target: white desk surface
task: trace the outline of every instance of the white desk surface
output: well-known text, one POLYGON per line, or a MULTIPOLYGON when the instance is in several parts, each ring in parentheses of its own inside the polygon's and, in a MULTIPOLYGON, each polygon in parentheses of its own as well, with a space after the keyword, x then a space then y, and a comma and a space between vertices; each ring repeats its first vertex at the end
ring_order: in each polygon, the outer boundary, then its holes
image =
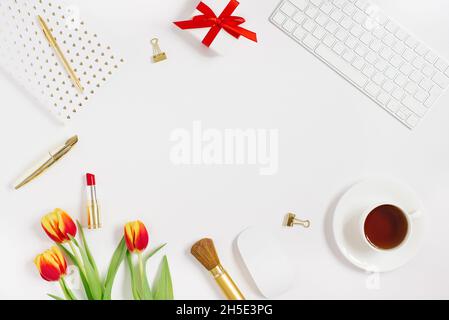
MULTIPOLYGON (((257 31, 260 41, 257 45, 243 38, 237 41, 220 32, 217 41, 218 54, 207 50, 187 31, 177 30, 170 22, 191 17, 197 0, 171 1, 144 0, 118 1, 97 0, 93 1, 71 0, 81 8, 82 18, 105 39, 127 61, 78 119, 66 126, 58 125, 19 88, 2 75, 0 79, 1 96, 0 131, 2 154, 0 161, 0 298, 45 299, 48 292, 59 293, 58 288, 41 280, 32 262, 35 255, 51 244, 40 228, 40 216, 56 207, 62 207, 78 219, 85 213, 83 175, 88 170, 96 173, 105 226, 101 231, 88 233, 89 242, 101 268, 105 269, 121 234, 124 222, 139 218, 149 226, 153 246, 166 241, 177 299, 219 299, 221 295, 208 275, 189 254, 190 244, 206 235, 215 239, 222 261, 249 299, 261 298, 236 255, 233 242, 240 231, 251 225, 280 226, 284 213, 293 211, 312 220, 313 226, 310 230, 294 229, 285 231, 286 244, 298 264, 296 288, 279 298, 292 299, 336 298, 375 299, 449 298, 449 243, 447 239, 449 220, 449 95, 445 95, 416 131, 410 131, 268 22, 268 18, 279 0, 243 0, 236 13, 247 18, 246 28, 257 31), (428 211, 431 221, 423 249, 410 263, 396 271, 382 275, 379 291, 366 288, 367 274, 351 266, 336 250, 329 224, 335 203, 344 190, 364 176, 378 173, 394 176, 409 184, 418 192, 428 211), (260 176, 255 166, 175 166, 169 161, 170 133, 177 128, 191 128, 193 120, 199 120, 207 128, 259 128, 278 129, 280 134, 280 165, 278 175, 260 176), (49 147, 61 142, 74 133, 79 135, 80 143, 62 162, 31 185, 20 191, 13 191, 10 186, 25 167, 49 147), (162 48, 170 56, 167 62, 151 64, 149 40, 156 35, 160 38, 162 48)), ((377 4, 444 56, 449 58, 449 2, 444 0, 376 0, 377 4)), ((123 266, 119 272, 113 296, 117 298, 130 298, 129 280, 123 266)))

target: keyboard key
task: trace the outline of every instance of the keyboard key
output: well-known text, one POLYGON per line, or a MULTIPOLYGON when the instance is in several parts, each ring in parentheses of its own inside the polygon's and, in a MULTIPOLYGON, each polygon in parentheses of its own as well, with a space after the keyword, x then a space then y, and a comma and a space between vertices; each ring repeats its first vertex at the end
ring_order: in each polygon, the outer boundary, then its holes
POLYGON ((384 86, 382 86, 384 90, 388 93, 390 93, 395 89, 395 85, 394 84, 391 80, 387 80, 383 85, 384 86))
POLYGON ((314 28, 315 30, 316 25, 317 24, 313 21, 309 19, 303 24, 303 28, 309 32, 313 32, 314 28))
POLYGON ((331 33, 332 34, 336 34, 334 33, 338 30, 338 26, 335 22, 331 21, 326 25, 325 29, 331 33))
POLYGON ((421 44, 420 44, 415 48, 415 52, 416 52, 421 56, 425 56, 429 51, 429 50, 425 45, 421 44))
POLYGON ((376 73, 373 77, 372 79, 374 83, 375 83, 380 86, 382 86, 383 82, 387 79, 383 76, 384 75, 380 73, 376 73))
POLYGON ((400 73, 398 73, 397 69, 390 66, 390 68, 389 66, 385 72, 385 75, 390 79, 392 80, 396 78, 396 76, 400 73))
POLYGON ((387 30, 393 34, 397 31, 399 27, 394 23, 394 22, 390 21, 386 24, 385 29, 387 30))
POLYGON ((321 26, 317 26, 317 27, 314 32, 313 34, 317 39, 322 40, 326 34, 326 32, 321 26))
POLYGON ((343 55, 343 59, 347 61, 348 63, 352 63, 352 62, 355 58, 355 54, 351 51, 347 50, 343 55))
POLYGON ((382 43, 379 40, 375 39, 371 42, 370 47, 371 49, 376 52, 379 52, 383 47, 382 43))
POLYGON ((377 96, 380 92, 381 90, 377 85, 373 83, 369 83, 366 87, 365 89, 367 93, 371 96, 375 98, 377 98, 377 96))
POLYGON ((334 45, 333 50, 333 51, 337 53, 339 55, 340 55, 344 52, 345 48, 345 47, 342 43, 338 42, 334 45))
POLYGON ((298 8, 303 11, 304 10, 305 10, 307 6, 309 1, 307 0, 293 0, 293 4, 298 8))
POLYGON ((340 40, 341 41, 345 41, 348 36, 348 34, 345 30, 341 29, 339 29, 335 34, 336 38, 340 40))
POLYGON ((389 100, 391 101, 387 104, 387 108, 394 113, 396 113, 400 110, 401 106, 398 102, 394 100, 389 100))
POLYGON ((387 105, 391 98, 387 93, 383 92, 381 92, 377 97, 377 99, 381 104, 385 106, 386 105, 387 105))
POLYGON ((407 82, 407 78, 405 78, 402 74, 398 74, 398 76, 394 79, 396 80, 394 80, 397 85, 401 87, 403 87, 407 82))
POLYGON ((306 35, 307 33, 305 30, 300 27, 299 27, 294 31, 293 35, 295 38, 301 41, 306 35))
POLYGON ((449 85, 449 78, 444 75, 441 73, 437 73, 433 76, 432 80, 443 89, 446 89, 449 85))
POLYGON ((427 108, 426 108, 418 101, 412 97, 408 96, 407 96, 402 100, 402 104, 412 111, 417 115, 421 117, 423 117, 427 111, 427 108))
POLYGON ((363 57, 368 53, 368 49, 363 45, 359 44, 356 48, 355 51, 359 56, 363 57))
POLYGON ((428 98, 425 103, 425 106, 430 107, 434 104, 441 94, 442 92, 440 88, 436 86, 434 86, 431 90, 428 98))
POLYGON ((376 69, 382 72, 383 72, 387 69, 388 65, 384 60, 378 60, 376 64, 375 65, 376 69))
POLYGON ((358 38, 364 33, 364 30, 358 25, 354 25, 351 30, 351 34, 358 38))
POLYGON ((355 37, 351 36, 349 36, 346 41, 345 43, 350 49, 354 49, 356 46, 358 42, 358 41, 355 37))
POLYGON ((432 66, 426 63, 423 68, 422 71, 422 73, 426 76, 430 78, 432 78, 436 71, 435 70, 432 66))
POLYGON ((377 55, 370 51, 365 57, 365 58, 369 63, 374 64, 376 63, 378 59, 378 55, 377 55))
POLYGON ((396 114, 400 119, 404 121, 408 119, 411 115, 412 113, 408 108, 404 107, 402 107, 396 114))
POLYGON ((373 37, 368 33, 364 33, 360 38, 361 42, 368 46, 371 42, 373 39, 373 37))
POLYGON ((365 63, 363 59, 359 57, 356 57, 352 64, 356 69, 361 70, 362 70, 365 65, 365 63))
POLYGON ((336 6, 341 9, 343 8, 346 3, 346 1, 344 0, 333 0, 335 6, 336 6))
POLYGON ((424 90, 418 89, 417 93, 415 94, 415 98, 422 103, 424 103, 427 99, 429 97, 429 93, 428 95, 424 90))
POLYGON ((344 16, 340 10, 334 10, 331 15, 330 17, 335 21, 338 23, 342 20, 343 16, 344 16))
POLYGON ((410 79, 414 81, 416 83, 420 83, 423 79, 424 77, 421 72, 420 72, 416 70, 415 71, 414 70, 410 76, 410 79))
POLYGON ((406 49, 402 55, 407 62, 412 62, 416 57, 416 56, 413 51, 409 50, 411 49, 406 49))
POLYGON ((320 10, 326 14, 328 14, 333 10, 333 6, 331 5, 329 1, 325 1, 321 7, 320 6, 320 10))
POLYGON ((351 17, 354 13, 355 13, 356 9, 352 4, 350 4, 346 5, 343 9, 343 12, 347 14, 347 15, 351 17))
POLYGON ((329 35, 328 35, 324 38, 323 43, 326 45, 331 48, 333 46, 336 41, 336 40, 333 36, 329 35))
POLYGON ((301 24, 305 19, 305 14, 299 11, 293 16, 293 20, 297 22, 299 24, 301 24))
POLYGON ((401 100, 404 95, 405 95, 405 93, 401 88, 397 87, 396 87, 392 94, 394 98, 398 99, 396 100, 401 100))
POLYGON ((408 47, 414 50, 418 44, 418 41, 413 37, 411 36, 407 38, 405 42, 408 47))
POLYGON ((352 18, 355 22, 361 25, 363 25, 364 24, 368 17, 368 16, 360 11, 356 11, 352 18))
POLYGON ((316 21, 319 25, 323 27, 328 23, 329 19, 327 16, 327 15, 321 13, 316 19, 316 21))
POLYGON ((309 34, 304 38, 303 42, 307 47, 313 51, 317 47, 320 42, 318 39, 309 34))
POLYGON ((406 91, 411 95, 413 96, 417 91, 418 90, 418 86, 413 82, 408 82, 406 86, 405 87, 405 91, 406 91))
POLYGON ((371 66, 370 65, 366 65, 363 70, 364 75, 365 75, 370 78, 371 77, 375 74, 376 70, 371 66))
POLYGON ((282 25, 287 18, 288 17, 280 12, 278 12, 273 16, 272 20, 277 24, 280 25, 282 25))
POLYGON ((344 29, 349 30, 353 27, 354 24, 353 23, 351 19, 347 17, 343 18, 340 22, 340 24, 344 29))
POLYGON ((426 54, 425 58, 427 62, 428 61, 430 64, 434 65, 438 58, 437 56, 434 52, 430 51, 426 54))
POLYGON ((448 63, 444 60, 440 58, 439 58, 435 64, 435 66, 439 71, 444 72, 449 67, 448 63))
POLYGON ((405 63, 400 67, 400 71, 406 76, 409 76, 414 70, 413 68, 410 64, 406 63, 405 63))
POLYGON ((379 27, 380 28, 376 28, 373 32, 373 35, 379 39, 383 39, 385 35, 385 33, 386 33, 384 29, 379 27))
POLYGON ((395 34, 398 39, 402 41, 406 40, 409 35, 404 30, 400 28, 396 31, 396 34, 395 34))
POLYGON ((381 50, 380 54, 384 59, 388 61, 393 55, 394 54, 392 50, 390 48, 386 47, 385 48, 381 50))
POLYGON ((331 65, 341 72, 353 82, 362 88, 366 83, 366 78, 358 71, 342 59, 331 50, 327 46, 321 45, 316 49, 316 53, 320 56, 331 65))
POLYGON ((420 83, 420 85, 424 90, 428 92, 430 91, 433 86, 434 88, 434 84, 431 80, 424 78, 420 83))
POLYGON ((399 67, 403 64, 403 60, 402 57, 398 56, 399 55, 394 55, 390 60, 391 65, 392 65, 396 68, 401 68, 399 67))
POLYGON ((319 12, 317 8, 313 7, 309 7, 306 11, 306 15, 312 19, 315 19, 317 16, 319 12))
POLYGON ((292 20, 288 19, 283 25, 283 28, 289 33, 290 33, 294 30, 297 25, 297 23, 292 20))
POLYGON ((416 127, 419 122, 419 118, 415 115, 410 115, 410 116, 406 121, 409 126, 409 127, 413 128, 416 127))
POLYGON ((423 68, 424 64, 424 59, 421 57, 417 57, 413 62, 413 66, 416 66, 414 67, 420 70, 423 68))
POLYGON ((393 49, 397 54, 402 55, 404 53, 405 49, 406 49, 404 44, 403 43, 398 41, 394 44, 393 49))
POLYGON ((390 47, 394 47, 393 46, 396 42, 396 41, 395 37, 391 34, 387 34, 383 39, 382 41, 388 46, 390 47))
POLYGON ((356 3, 355 3, 358 8, 363 11, 369 6, 371 5, 365 0, 357 0, 356 3))
POLYGON ((311 1, 315 6, 319 7, 323 2, 323 0, 311 0, 311 1))
POLYGON ((281 11, 285 13, 285 14, 289 16, 293 16, 293 14, 297 11, 296 7, 289 2, 285 2, 280 8, 281 11))

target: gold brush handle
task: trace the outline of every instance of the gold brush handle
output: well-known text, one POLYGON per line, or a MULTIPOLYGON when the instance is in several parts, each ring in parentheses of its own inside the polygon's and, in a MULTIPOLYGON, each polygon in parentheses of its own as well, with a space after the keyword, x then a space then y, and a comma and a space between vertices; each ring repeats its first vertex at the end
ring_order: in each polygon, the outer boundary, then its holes
POLYGON ((246 300, 242 293, 229 275, 223 268, 221 264, 210 271, 214 277, 217 283, 228 300, 246 300))

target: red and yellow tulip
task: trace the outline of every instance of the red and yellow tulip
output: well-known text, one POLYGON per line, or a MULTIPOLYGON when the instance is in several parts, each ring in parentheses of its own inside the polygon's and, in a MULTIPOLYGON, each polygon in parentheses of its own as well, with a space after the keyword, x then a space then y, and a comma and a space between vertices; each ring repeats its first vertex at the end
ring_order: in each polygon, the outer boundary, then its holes
POLYGON ((126 244, 130 252, 140 252, 146 249, 149 241, 149 236, 146 228, 144 224, 140 221, 133 221, 135 222, 130 222, 125 225, 124 229, 124 233, 126 244))
POLYGON ((70 237, 75 237, 77 231, 77 227, 72 219, 66 212, 61 209, 55 209, 54 211, 44 216, 41 221, 41 225, 45 232, 51 239, 57 243, 62 243, 70 241, 70 237))
POLYGON ((58 281, 66 274, 67 270, 67 263, 64 257, 58 247, 54 246, 52 248, 36 256, 34 262, 42 278, 47 281, 58 281))

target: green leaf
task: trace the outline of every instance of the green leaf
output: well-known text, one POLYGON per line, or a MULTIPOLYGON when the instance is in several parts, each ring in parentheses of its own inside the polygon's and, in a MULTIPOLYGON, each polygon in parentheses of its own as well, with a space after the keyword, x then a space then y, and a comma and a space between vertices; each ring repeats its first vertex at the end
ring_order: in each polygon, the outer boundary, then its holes
POLYGON ((131 253, 127 249, 126 252, 126 259, 128 267, 130 272, 131 282, 131 287, 134 300, 142 300, 138 288, 138 281, 135 268, 133 264, 132 259, 131 253))
POLYGON ((60 285, 66 299, 69 300, 77 300, 74 294, 73 293, 67 285, 63 277, 61 277, 59 281, 60 285))
POLYGON ((109 266, 107 276, 104 283, 103 289, 103 300, 111 300, 112 288, 116 274, 118 269, 125 257, 127 249, 124 237, 123 236, 113 255, 109 266))
POLYGON ((47 294, 49 297, 55 300, 66 300, 58 296, 51 294, 47 294))
POLYGON ((164 256, 160 266, 160 270, 158 275, 154 282, 154 300, 173 300, 174 296, 171 276, 169 268, 168 261, 166 256, 164 256))
POLYGON ((77 268, 79 272, 80 278, 82 282, 85 292, 87 299, 92 300, 93 300, 92 294, 85 274, 82 270, 83 270, 81 266, 79 265, 77 260, 71 252, 61 244, 57 244, 57 245, 64 253, 77 268))
POLYGON ((153 296, 149 283, 146 270, 146 259, 145 262, 140 252, 139 255, 139 269, 139 274, 141 279, 140 280, 141 286, 142 296, 144 300, 153 300, 153 296))
POLYGON ((147 261, 159 251, 167 245, 167 243, 165 243, 161 245, 160 246, 153 250, 144 258, 144 262, 146 263, 147 261))
POLYGON ((84 233, 83 228, 79 221, 78 220, 76 221, 81 239, 83 247, 84 246, 86 253, 88 259, 90 263, 93 268, 96 275, 99 280, 100 278, 97 266, 89 248, 87 241, 86 241, 84 233))
POLYGON ((92 295, 93 300, 101 300, 103 295, 102 293, 103 291, 102 284, 97 272, 95 272, 95 270, 93 266, 92 266, 90 262, 87 254, 84 245, 80 245, 79 248, 83 262, 84 267, 86 274, 86 279, 89 285, 90 290, 92 295))

